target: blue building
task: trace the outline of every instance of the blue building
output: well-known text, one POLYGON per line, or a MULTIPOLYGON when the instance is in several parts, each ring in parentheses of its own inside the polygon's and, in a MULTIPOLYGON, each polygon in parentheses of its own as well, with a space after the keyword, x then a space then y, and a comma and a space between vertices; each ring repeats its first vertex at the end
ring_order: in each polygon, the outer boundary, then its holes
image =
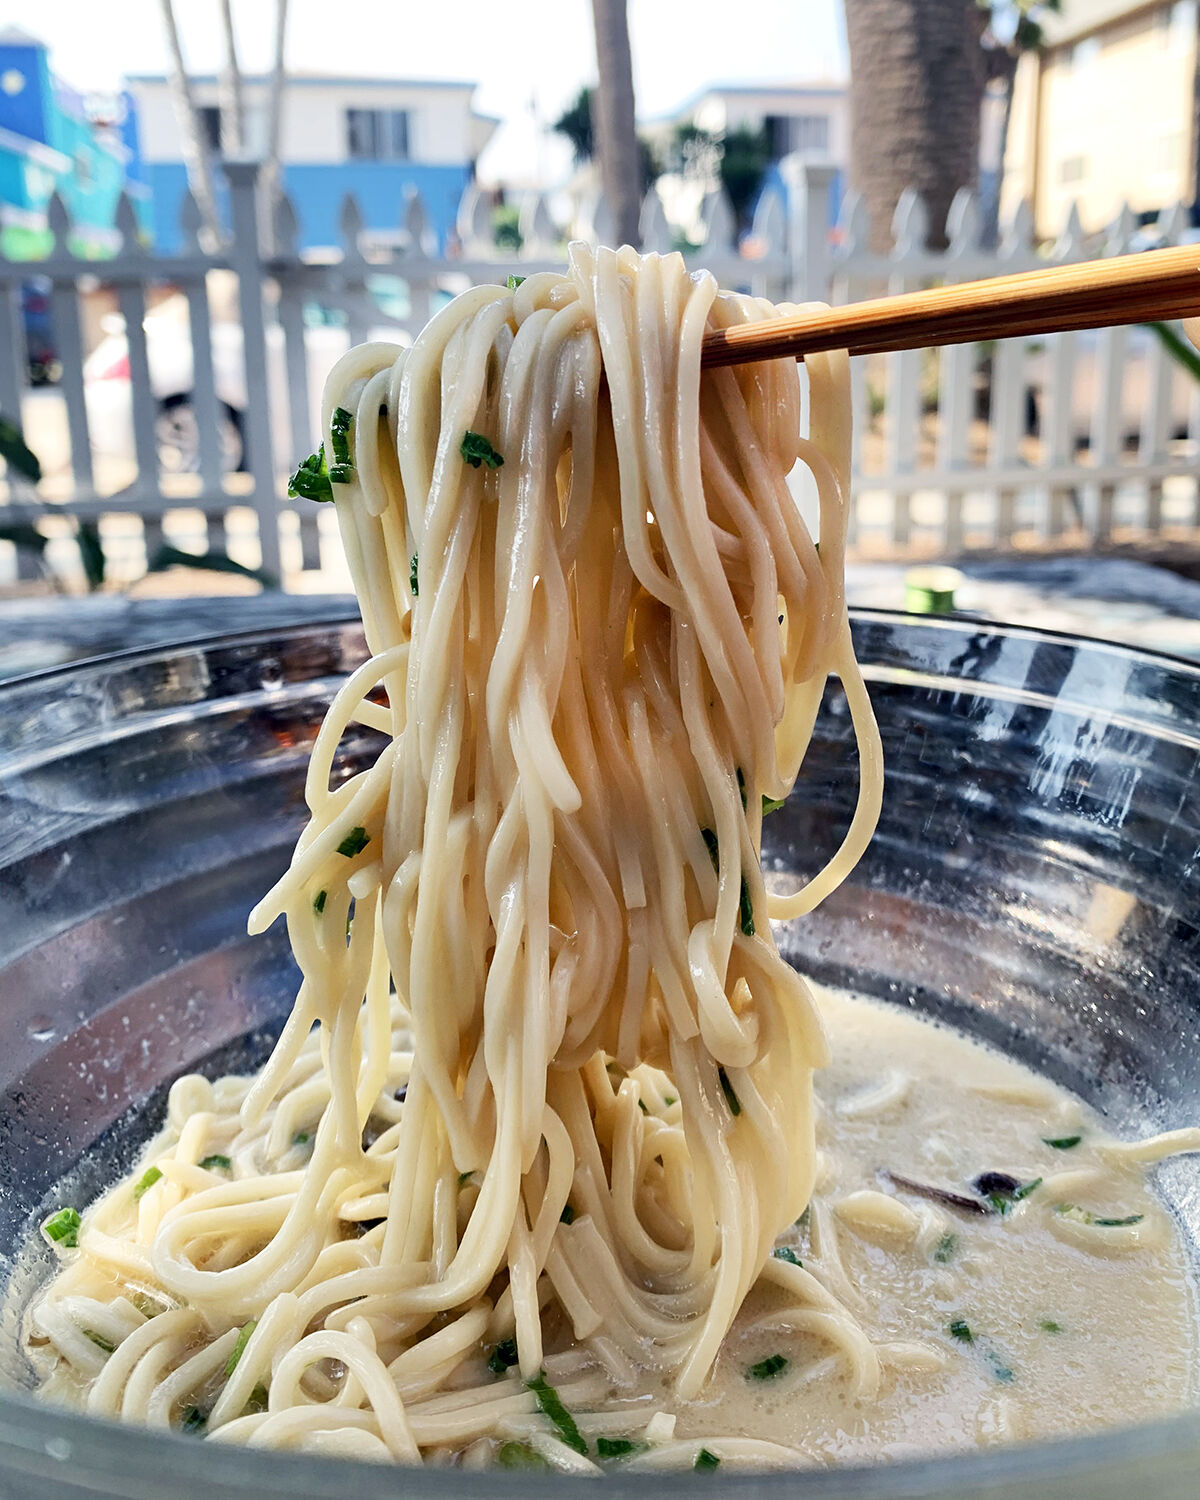
MULTIPOLYGON (((299 219, 301 249, 312 251, 339 246, 338 216, 346 193, 357 197, 366 229, 384 234, 397 229, 408 189, 419 191, 442 246, 452 231, 460 197, 473 176, 475 161, 498 123, 472 111, 473 83, 361 78, 294 74, 287 78, 282 108, 280 157, 284 184, 299 219)), ((153 237, 158 250, 170 253, 179 247, 179 208, 187 187, 180 132, 165 75, 133 75, 126 82, 136 104, 145 174, 151 192, 153 237)), ((261 157, 266 145, 268 78, 252 76, 243 79, 246 153, 261 157)), ((214 158, 220 149, 216 77, 201 76, 191 79, 194 99, 214 158)))
POLYGON ((67 205, 74 225, 73 246, 77 253, 97 258, 111 253, 118 242, 113 227, 117 199, 123 189, 129 192, 144 224, 149 226, 149 193, 141 173, 136 112, 128 94, 87 108, 83 96, 51 74, 45 44, 15 27, 0 32, 0 248, 11 259, 36 259, 46 254, 51 244, 46 211, 50 196, 56 189, 67 205))

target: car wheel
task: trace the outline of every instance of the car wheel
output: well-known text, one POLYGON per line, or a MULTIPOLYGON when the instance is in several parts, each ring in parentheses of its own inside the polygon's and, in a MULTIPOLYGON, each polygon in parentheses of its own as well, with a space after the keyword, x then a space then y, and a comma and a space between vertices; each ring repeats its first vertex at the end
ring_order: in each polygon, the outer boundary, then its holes
MULTIPOLYGON (((160 468, 166 473, 191 473, 199 470, 200 450, 199 425, 191 393, 179 393, 160 402, 155 424, 156 445, 160 468)), ((234 472, 243 469, 244 447, 240 412, 222 401, 219 405, 218 439, 220 444, 222 473, 234 472)))

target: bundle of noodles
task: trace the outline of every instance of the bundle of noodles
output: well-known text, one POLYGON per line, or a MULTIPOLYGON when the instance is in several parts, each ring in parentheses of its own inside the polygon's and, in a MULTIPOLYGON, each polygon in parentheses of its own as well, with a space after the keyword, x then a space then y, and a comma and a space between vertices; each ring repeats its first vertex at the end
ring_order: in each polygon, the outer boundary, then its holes
MULTIPOLYGON (((334 497, 372 655, 336 698, 314 749, 307 789, 311 817, 288 872, 251 915, 252 932, 285 915, 304 984, 272 1058, 256 1080, 177 1084, 167 1133, 150 1152, 165 1179, 137 1202, 121 1188, 84 1221, 83 1260, 165 1297, 185 1323, 109 1360, 91 1406, 172 1422, 217 1381, 206 1427, 228 1440, 327 1447, 413 1459, 421 1448, 468 1443, 532 1404, 543 1367, 570 1381, 580 1402, 645 1366, 671 1371, 680 1396, 695 1396, 778 1233, 804 1210, 814 1183, 811 1071, 824 1061, 824 1039, 806 984, 778 954, 766 918, 805 912, 850 870, 874 828, 881 790, 878 738, 850 644, 842 584, 850 437, 846 357, 811 358, 809 438, 800 438, 800 380, 792 362, 700 372, 705 332, 777 313, 769 303, 724 294, 680 259, 573 247, 568 272, 467 291, 434 318, 408 353, 379 343, 351 350, 332 373, 323 403, 334 497), (795 780, 829 673, 841 676, 860 744, 860 806, 840 855, 793 898, 767 898, 758 862, 764 799, 784 798, 795 780), (352 717, 387 733, 374 765, 330 789, 332 755, 352 717), (818 549, 784 481, 798 458, 810 467, 821 503, 818 549), (483 1362, 497 1349, 524 1379, 489 1384, 483 1362), (228 1172, 198 1166, 216 1144, 228 1172)), ((808 1273, 772 1261, 772 1276, 824 1306, 808 1273)))

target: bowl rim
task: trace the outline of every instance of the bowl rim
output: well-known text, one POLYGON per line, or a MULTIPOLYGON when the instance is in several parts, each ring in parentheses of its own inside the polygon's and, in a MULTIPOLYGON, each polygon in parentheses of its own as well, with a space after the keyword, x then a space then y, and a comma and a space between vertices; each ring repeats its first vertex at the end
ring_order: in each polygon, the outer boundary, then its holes
MULTIPOLYGON (((510 1475, 502 1471, 416 1468, 283 1453, 212 1444, 52 1406, 21 1390, 0 1390, 0 1495, 32 1493, 34 1482, 58 1485, 60 1493, 159 1498, 166 1474, 180 1497, 290 1496, 297 1500, 371 1500, 409 1496, 479 1497, 558 1494, 583 1482, 567 1475, 510 1475), (18 1472, 30 1481, 29 1491, 5 1491, 5 1481, 18 1472), (105 1487, 69 1489, 75 1483, 105 1487)), ((1149 1422, 995 1448, 955 1450, 896 1461, 722 1476, 720 1493, 773 1500, 802 1495, 817 1500, 913 1500, 917 1497, 1015 1495, 1062 1500, 1113 1500, 1140 1484, 1151 1494, 1187 1495, 1200 1465, 1200 1408, 1193 1407, 1149 1422)), ((244 646, 362 627, 360 616, 349 610, 344 616, 215 632, 83 658, 0 681, 0 713, 12 694, 67 677, 130 668, 183 653, 244 646)), ((1200 662, 1161 651, 1032 626, 1006 624, 966 615, 931 616, 874 608, 850 608, 850 620, 904 629, 993 634, 1140 660, 1200 682, 1200 662)), ((654 1492, 695 1496, 697 1482, 689 1472, 623 1473, 610 1470, 605 1477, 610 1494, 642 1500, 654 1492)))

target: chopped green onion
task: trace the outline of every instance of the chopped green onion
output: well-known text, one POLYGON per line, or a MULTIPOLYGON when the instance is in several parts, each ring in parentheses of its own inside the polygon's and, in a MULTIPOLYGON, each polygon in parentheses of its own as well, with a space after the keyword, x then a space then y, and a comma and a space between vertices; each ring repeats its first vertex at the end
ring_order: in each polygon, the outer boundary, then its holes
POLYGON ((957 1341, 969 1344, 974 1343, 974 1335, 968 1323, 962 1319, 954 1319, 949 1325, 950 1335, 957 1341))
POLYGON ((252 1319, 242 1327, 225 1367, 225 1373, 227 1377, 232 1376, 257 1325, 257 1320, 252 1319))
POLYGON ((1038 1177, 1010 1189, 1000 1189, 986 1194, 987 1200, 991 1207, 992 1211, 1003 1217, 1009 1214, 1013 1206, 1026 1198, 1042 1185, 1043 1177, 1038 1177))
POLYGON ((165 1311, 164 1305, 156 1299, 144 1293, 132 1290, 128 1295, 131 1302, 147 1320, 160 1315, 165 1311))
POLYGON ((312 906, 314 913, 318 915, 322 914, 325 908, 327 897, 327 891, 322 888, 313 899, 312 906))
POLYGON ((645 1452, 649 1446, 645 1443, 627 1438, 610 1438, 601 1436, 596 1439, 596 1454, 602 1459, 618 1459, 645 1452))
POLYGON ((488 1367, 491 1372, 498 1376, 503 1374, 507 1369, 516 1365, 519 1359, 518 1351, 515 1339, 509 1338, 498 1343, 493 1349, 488 1361, 488 1367))
POLYGON ((946 1264, 950 1262, 956 1252, 958 1244, 958 1235, 952 1232, 943 1234, 934 1252, 933 1260, 939 1264, 946 1264))
POLYGON ((310 1137, 309 1133, 305 1131, 300 1131, 293 1136, 292 1143, 293 1146, 301 1146, 309 1143, 310 1137))
POLYGON ((506 288, 510 290, 515 290, 521 286, 526 278, 511 273, 507 278, 506 284, 506 288))
POLYGON ((664 1095, 663 1100, 664 1107, 669 1108, 677 1102, 676 1096, 664 1095))
POLYGON ((555 1389, 547 1380, 543 1372, 526 1384, 533 1393, 539 1408, 543 1413, 557 1428, 565 1444, 580 1455, 587 1455, 588 1446, 571 1414, 566 1407, 555 1389))
POLYGON ((1051 1319, 1045 1319, 1040 1322, 1040 1329, 1045 1332, 1052 1334, 1060 1334, 1063 1330, 1062 1325, 1056 1321, 1051 1319))
POLYGON ((517 1441, 507 1441, 499 1448, 498 1463, 500 1467, 508 1469, 549 1469, 550 1466, 546 1459, 529 1444, 517 1441))
POLYGON ((353 858, 359 854, 370 841, 370 837, 363 826, 354 826, 345 836, 337 848, 337 852, 347 858, 353 858))
POLYGON ((802 1267, 802 1262, 795 1250, 787 1246, 773 1248, 772 1257, 798 1267, 802 1267))
POLYGON ((504 460, 486 436, 467 430, 460 444, 460 453, 465 462, 478 469, 484 463, 488 468, 496 469, 503 465, 504 460))
POLYGON ((221 1154, 212 1154, 201 1160, 198 1164, 202 1169, 211 1170, 218 1169, 229 1171, 233 1165, 230 1156, 221 1154))
POLYGON ((418 560, 419 554, 414 553, 410 560, 410 590, 414 598, 418 597, 419 593, 418 564, 418 560))
POLYGON ((44 1221, 41 1226, 41 1232, 48 1242, 66 1248, 76 1248, 78 1244, 78 1233, 81 1223, 79 1211, 72 1207, 67 1207, 59 1210, 44 1221))
POLYGON ((110 1354, 114 1353, 116 1346, 104 1336, 90 1329, 85 1328, 80 1330, 84 1335, 88 1339, 105 1353, 110 1354))
POLYGON ((134 1186, 133 1191, 134 1200, 138 1200, 163 1177, 163 1173, 156 1165, 147 1170, 134 1186))
POLYGON ((745 875, 741 879, 739 902, 739 920, 742 932, 747 936, 755 935, 755 925, 753 908, 745 875))
POLYGON ((789 1361, 786 1356, 776 1353, 746 1368, 746 1374, 747 1378, 761 1381, 775 1378, 788 1367, 789 1361))
POLYGON ((718 1468, 721 1461, 719 1457, 703 1446, 697 1453, 693 1462, 693 1470, 703 1472, 711 1472, 718 1468))
POLYGON ((719 844, 716 834, 712 829, 705 827, 701 829, 701 834, 709 854, 714 870, 719 870, 719 844))
POLYGON ((993 1351, 988 1351, 987 1356, 994 1378, 1001 1383, 1012 1383, 1015 1378, 1013 1370, 993 1351))
POLYGON ((253 1389, 243 1410, 243 1415, 257 1414, 267 1410, 269 1403, 269 1393, 267 1387, 260 1382, 253 1389))
POLYGON ((328 468, 328 474, 330 481, 342 484, 347 484, 351 482, 354 472, 353 467, 348 464, 334 464, 328 468))
POLYGON ((1063 1151, 1071 1149, 1079 1145, 1082 1139, 1081 1134, 1058 1138, 1042 1138, 1044 1144, 1053 1149, 1063 1151))
POLYGON ((295 473, 289 478, 287 492, 290 498, 302 498, 321 503, 333 502, 333 496, 329 473, 327 469, 323 442, 316 453, 310 455, 300 463, 295 473))
POLYGON ((1044 1179, 1040 1176, 1021 1185, 1012 1195, 1013 1202, 1020 1202, 1032 1194, 1036 1189, 1042 1185, 1044 1179))
POLYGON ((762 797, 762 815, 765 816, 780 809, 785 805, 786 799, 774 799, 769 797, 764 794, 762 797))
POLYGON ((737 1096, 733 1089, 723 1066, 718 1066, 718 1079, 727 1104, 732 1115, 736 1117, 741 1114, 741 1106, 737 1096))
POLYGON ((1054 1212, 1073 1221, 1091 1226, 1102 1227, 1129 1227, 1142 1221, 1145 1216, 1141 1212, 1122 1217, 1099 1217, 1073 1204, 1061 1203, 1055 1206, 1054 1212))
POLYGON ((560 1222, 566 1225, 570 1225, 574 1222, 576 1215, 574 1210, 571 1205, 568 1203, 564 1205, 560 1215, 560 1222))
POLYGON ((351 458, 348 435, 354 419, 352 413, 341 407, 336 407, 331 416, 331 443, 337 465, 351 466, 351 458))
POLYGON ((203 1412, 196 1406, 191 1406, 184 1412, 180 1429, 184 1432, 192 1432, 201 1431, 205 1428, 208 1418, 207 1413, 203 1412))

